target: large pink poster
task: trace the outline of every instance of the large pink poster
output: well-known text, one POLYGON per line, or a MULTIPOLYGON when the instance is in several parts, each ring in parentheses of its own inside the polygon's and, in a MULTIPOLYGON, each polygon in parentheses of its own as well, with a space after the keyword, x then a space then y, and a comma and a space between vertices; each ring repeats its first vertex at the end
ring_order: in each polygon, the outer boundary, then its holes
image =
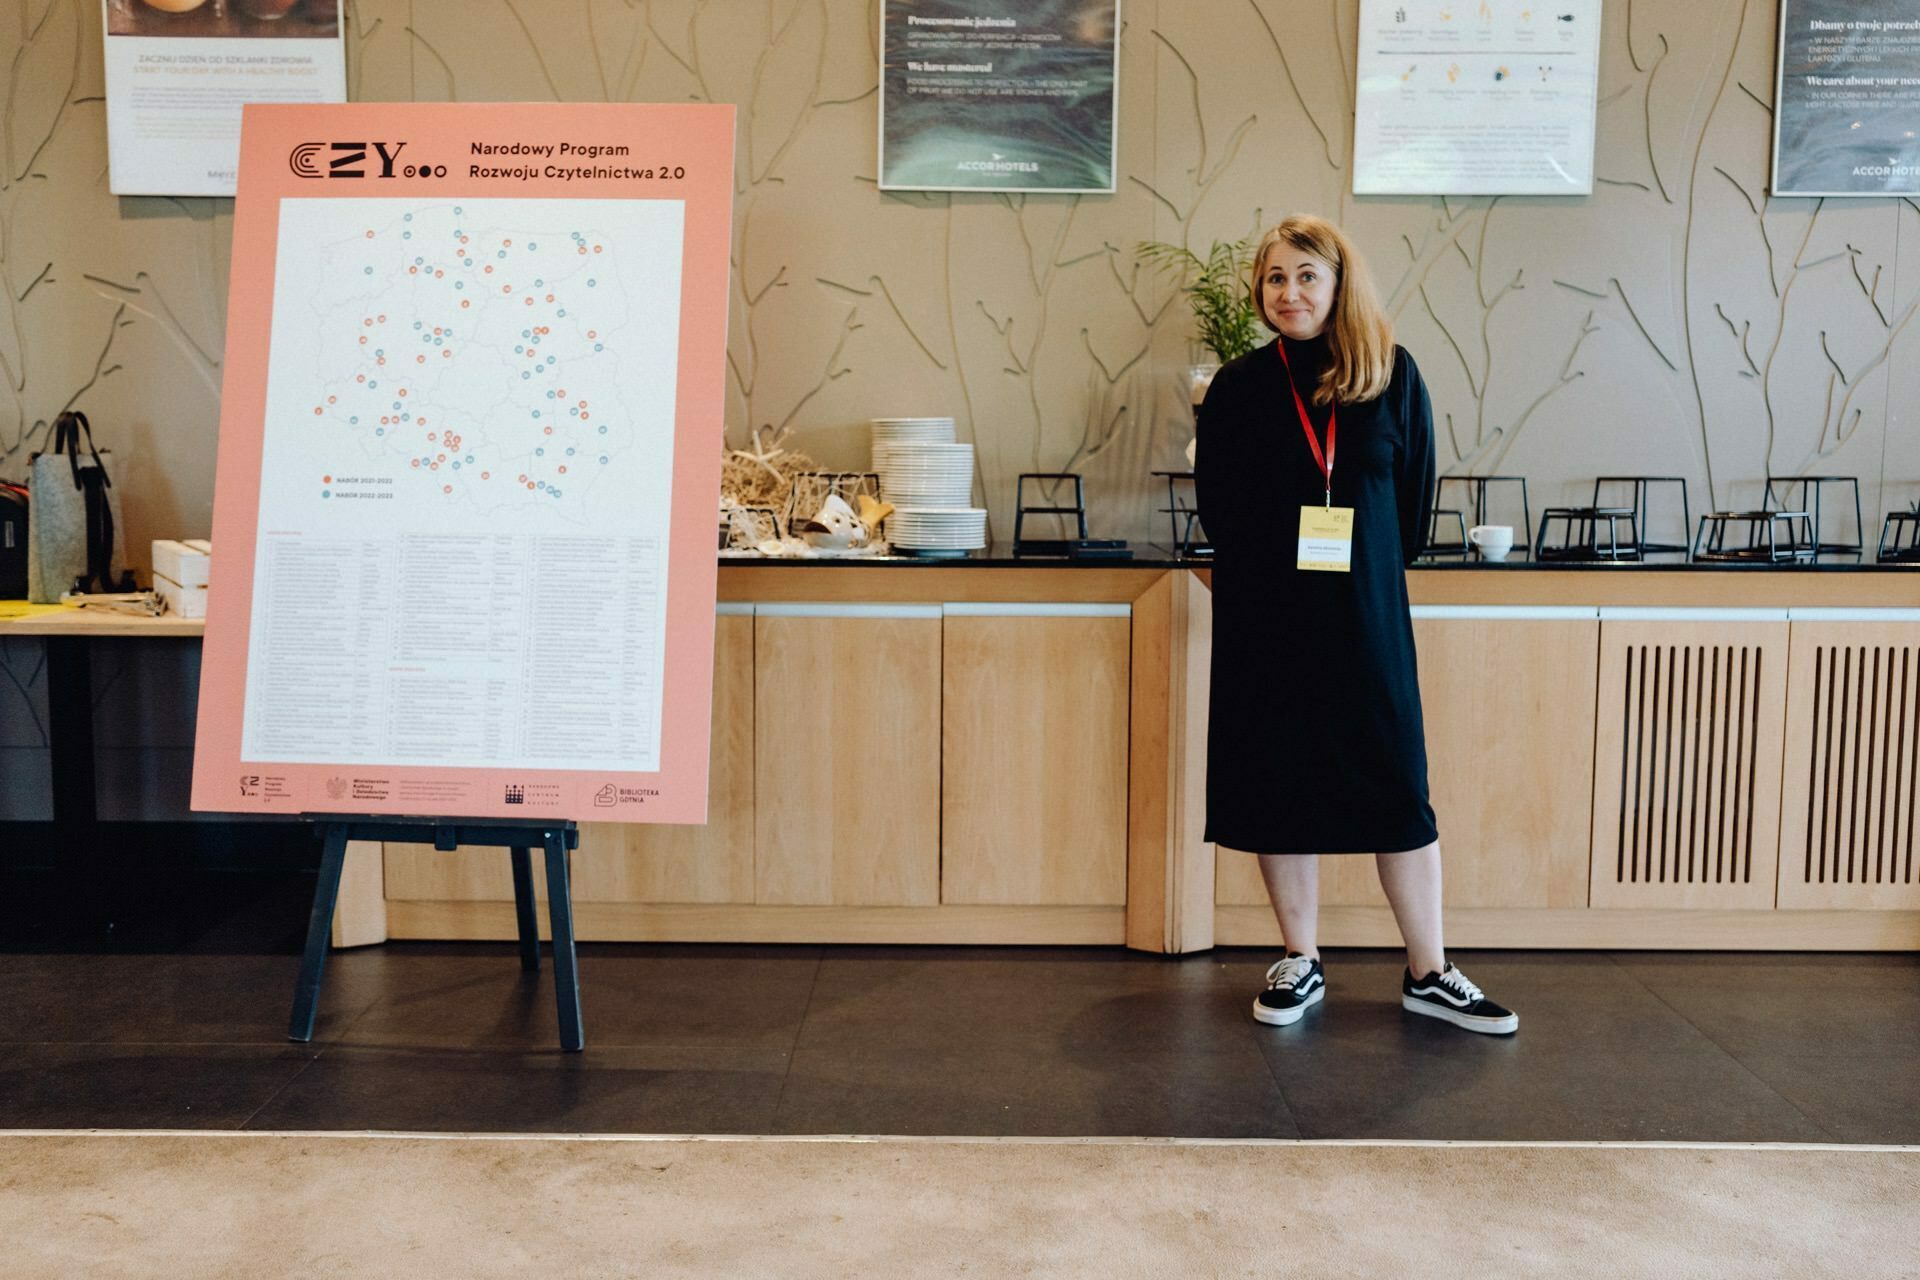
POLYGON ((734 109, 711 105, 355 104, 246 107, 243 125, 213 533, 219 552, 209 595, 192 803, 199 811, 703 822, 706 806, 716 569, 712 538, 722 433, 734 109))

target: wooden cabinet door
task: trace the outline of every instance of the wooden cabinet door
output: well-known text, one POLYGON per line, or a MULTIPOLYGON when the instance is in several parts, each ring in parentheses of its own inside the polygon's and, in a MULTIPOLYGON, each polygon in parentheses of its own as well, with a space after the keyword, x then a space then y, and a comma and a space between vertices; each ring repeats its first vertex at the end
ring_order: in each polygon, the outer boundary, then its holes
POLYGON ((756 903, 793 905, 933 905, 939 903, 941 628, 939 605, 761 605, 755 617, 754 806, 756 903))
POLYGON ((717 617, 707 819, 704 825, 664 824, 582 824, 582 850, 574 859, 573 886, 577 901, 656 903, 752 903, 754 878, 754 621, 749 608, 717 617))
POLYGON ((1126 605, 1050 606, 950 606, 944 623, 941 901, 948 904, 1121 905, 1126 900, 1128 730, 1130 625, 1126 605))
MULTIPOLYGON (((1433 606, 1416 610, 1415 630, 1429 769, 1429 792, 1441 835, 1445 903, 1449 907, 1510 908, 1585 907, 1595 712, 1594 688, 1599 626, 1594 608, 1433 606)), ((1321 860, 1321 902, 1331 906, 1386 906, 1372 857, 1341 855, 1321 860)), ((1220 905, 1264 905, 1267 900, 1254 857, 1222 850, 1218 860, 1216 900, 1220 905)))
MULTIPOLYGON (((708 823, 704 826, 639 824, 581 823, 580 844, 572 859, 573 895, 578 902, 752 902, 753 864, 753 617, 721 616, 716 619, 708 823)), ((425 844, 385 844, 385 897, 401 901, 511 901, 513 896, 509 855, 505 849, 472 848, 444 854, 425 844)), ((545 901, 545 870, 538 848, 534 848, 533 873, 536 896, 545 901)))

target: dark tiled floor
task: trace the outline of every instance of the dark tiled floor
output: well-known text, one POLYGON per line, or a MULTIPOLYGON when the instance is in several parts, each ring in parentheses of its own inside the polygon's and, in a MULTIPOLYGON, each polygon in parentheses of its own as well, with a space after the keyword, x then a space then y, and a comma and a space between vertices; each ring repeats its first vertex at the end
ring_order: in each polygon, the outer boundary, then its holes
POLYGON ((1269 954, 1231 951, 1173 960, 1098 949, 679 946, 588 946, 581 950, 588 1052, 558 1053, 550 973, 523 979, 511 946, 399 944, 332 957, 314 1044, 290 1046, 283 1034, 297 963, 293 955, 232 950, 234 938, 284 935, 229 923, 161 955, 111 950, 0 954, 0 1126, 1189 1136, 1217 1137, 1920 1142, 1920 956, 1461 952, 1462 967, 1523 1015, 1523 1032, 1508 1040, 1472 1036, 1398 1010, 1398 956, 1373 950, 1329 953, 1329 999, 1294 1028, 1262 1028, 1247 1016, 1269 954))

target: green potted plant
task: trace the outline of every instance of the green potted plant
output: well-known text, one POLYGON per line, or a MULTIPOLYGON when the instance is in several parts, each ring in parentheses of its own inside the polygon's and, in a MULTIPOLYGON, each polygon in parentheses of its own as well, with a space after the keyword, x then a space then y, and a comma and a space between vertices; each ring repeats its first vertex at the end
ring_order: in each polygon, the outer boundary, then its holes
POLYGON ((1187 371, 1191 403, 1198 405, 1219 366, 1257 347, 1266 337, 1268 332, 1253 309, 1248 291, 1252 255, 1258 242, 1251 236, 1234 242, 1214 241, 1203 257, 1184 246, 1155 241, 1139 242, 1135 252, 1137 260, 1160 270, 1177 273, 1188 296, 1195 323, 1194 339, 1216 358, 1211 362, 1195 362, 1187 371))

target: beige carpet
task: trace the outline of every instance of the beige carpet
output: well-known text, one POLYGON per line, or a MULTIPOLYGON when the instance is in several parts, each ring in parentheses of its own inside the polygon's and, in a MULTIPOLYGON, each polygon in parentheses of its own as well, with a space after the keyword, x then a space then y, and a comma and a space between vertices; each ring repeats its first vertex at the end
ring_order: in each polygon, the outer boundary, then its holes
POLYGON ((7 1277, 534 1276, 1017 1276, 1714 1277, 1920 1276, 1920 1148, 1562 1146, 880 1139, 523 1138, 329 1134, 0 1133, 0 1273, 7 1277))

